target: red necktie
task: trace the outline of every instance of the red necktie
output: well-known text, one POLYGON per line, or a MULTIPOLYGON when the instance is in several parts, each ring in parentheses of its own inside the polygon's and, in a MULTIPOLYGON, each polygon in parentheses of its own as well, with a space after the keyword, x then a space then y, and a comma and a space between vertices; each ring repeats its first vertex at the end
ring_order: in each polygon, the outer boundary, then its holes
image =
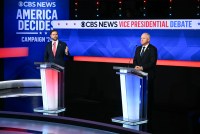
POLYGON ((53 52, 55 58, 56 52, 56 42, 54 42, 53 45, 53 52))

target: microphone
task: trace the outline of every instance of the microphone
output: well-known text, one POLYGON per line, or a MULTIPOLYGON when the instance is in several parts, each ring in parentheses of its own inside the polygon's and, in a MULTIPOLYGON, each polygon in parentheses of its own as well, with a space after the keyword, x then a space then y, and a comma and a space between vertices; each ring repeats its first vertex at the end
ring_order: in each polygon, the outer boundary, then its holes
POLYGON ((133 59, 135 52, 135 51, 138 46, 139 45, 135 45, 133 48, 132 53, 131 51, 131 56, 132 54, 134 55, 130 57, 128 64, 128 69, 130 64, 131 59, 133 59))

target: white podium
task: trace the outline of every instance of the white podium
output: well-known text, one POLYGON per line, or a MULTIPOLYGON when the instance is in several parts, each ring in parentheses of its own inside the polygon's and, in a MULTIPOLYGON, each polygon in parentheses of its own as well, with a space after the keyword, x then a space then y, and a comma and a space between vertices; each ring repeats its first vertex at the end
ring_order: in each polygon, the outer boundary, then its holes
POLYGON ((40 69, 41 79, 42 91, 42 95, 43 107, 35 108, 34 107, 34 112, 38 112, 50 114, 56 114, 65 111, 64 100, 64 67, 58 65, 54 63, 42 62, 37 62, 33 63, 37 66, 37 69, 40 69))
POLYGON ((112 118, 113 123, 114 122, 121 123, 125 125, 137 125, 145 123, 147 123, 147 97, 148 89, 147 91, 148 74, 144 72, 135 70, 134 68, 121 67, 117 67, 115 66, 112 68, 119 71, 116 73, 120 75, 121 92, 123 116, 112 118))

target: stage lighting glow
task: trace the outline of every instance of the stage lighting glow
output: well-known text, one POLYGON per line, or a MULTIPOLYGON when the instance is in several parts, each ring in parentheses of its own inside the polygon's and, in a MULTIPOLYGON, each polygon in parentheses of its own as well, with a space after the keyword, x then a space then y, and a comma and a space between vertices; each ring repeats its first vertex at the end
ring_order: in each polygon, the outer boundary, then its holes
POLYGON ((0 58, 7 58, 22 57, 27 57, 29 54, 29 49, 26 47, 19 47, 17 48, 0 48, 0 58))
POLYGON ((41 87, 41 80, 39 79, 22 79, 20 80, 12 80, 4 81, 0 81, 0 89, 5 89, 18 88, 33 87, 41 87))
POLYGON ((96 2, 96 17, 97 17, 101 16, 99 14, 99 9, 100 1, 98 0, 96 2))
MULTIPOLYGON (((83 56, 74 56, 74 61, 89 62, 95 62, 112 63, 123 63, 121 64, 133 63, 133 59, 132 58, 130 62, 130 58, 117 58, 103 57, 99 57, 83 56)), ((157 63, 157 65, 162 66, 172 66, 189 67, 195 67, 199 68, 200 66, 200 62, 196 61, 189 61, 173 60, 158 60, 157 63)))
POLYGON ((74 9, 75 7, 74 12, 75 10, 74 15, 75 13, 74 17, 77 18, 78 17, 77 13, 78 15, 77 10, 78 12, 78 0, 75 0, 74 3, 75 6, 74 9))
POLYGON ((169 0, 169 17, 173 16, 172 15, 172 0, 169 0))
POLYGON ((122 0, 119 0, 118 3, 119 8, 118 9, 118 13, 119 11, 118 16, 121 17, 122 17, 122 0))

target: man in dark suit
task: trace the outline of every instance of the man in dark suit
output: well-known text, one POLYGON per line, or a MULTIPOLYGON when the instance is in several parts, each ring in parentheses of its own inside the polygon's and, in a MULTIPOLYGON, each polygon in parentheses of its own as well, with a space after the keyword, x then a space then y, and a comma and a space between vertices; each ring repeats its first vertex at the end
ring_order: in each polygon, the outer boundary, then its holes
POLYGON ((64 61, 65 56, 69 56, 69 51, 66 43, 59 40, 58 39, 58 32, 57 30, 53 30, 50 32, 50 36, 52 40, 52 41, 49 42, 46 46, 44 57, 44 61, 47 62, 52 62, 64 67, 65 65, 65 59, 64 61))
POLYGON ((150 35, 147 33, 143 33, 141 36, 141 44, 142 46, 137 47, 136 50, 133 63, 133 67, 137 70, 142 71, 148 73, 148 99, 147 106, 148 104, 147 110, 148 126, 148 130, 151 131, 152 117, 152 110, 153 102, 154 96, 153 98, 154 92, 153 94, 154 87, 155 73, 156 69, 157 55, 157 48, 151 44, 150 43, 150 35))

